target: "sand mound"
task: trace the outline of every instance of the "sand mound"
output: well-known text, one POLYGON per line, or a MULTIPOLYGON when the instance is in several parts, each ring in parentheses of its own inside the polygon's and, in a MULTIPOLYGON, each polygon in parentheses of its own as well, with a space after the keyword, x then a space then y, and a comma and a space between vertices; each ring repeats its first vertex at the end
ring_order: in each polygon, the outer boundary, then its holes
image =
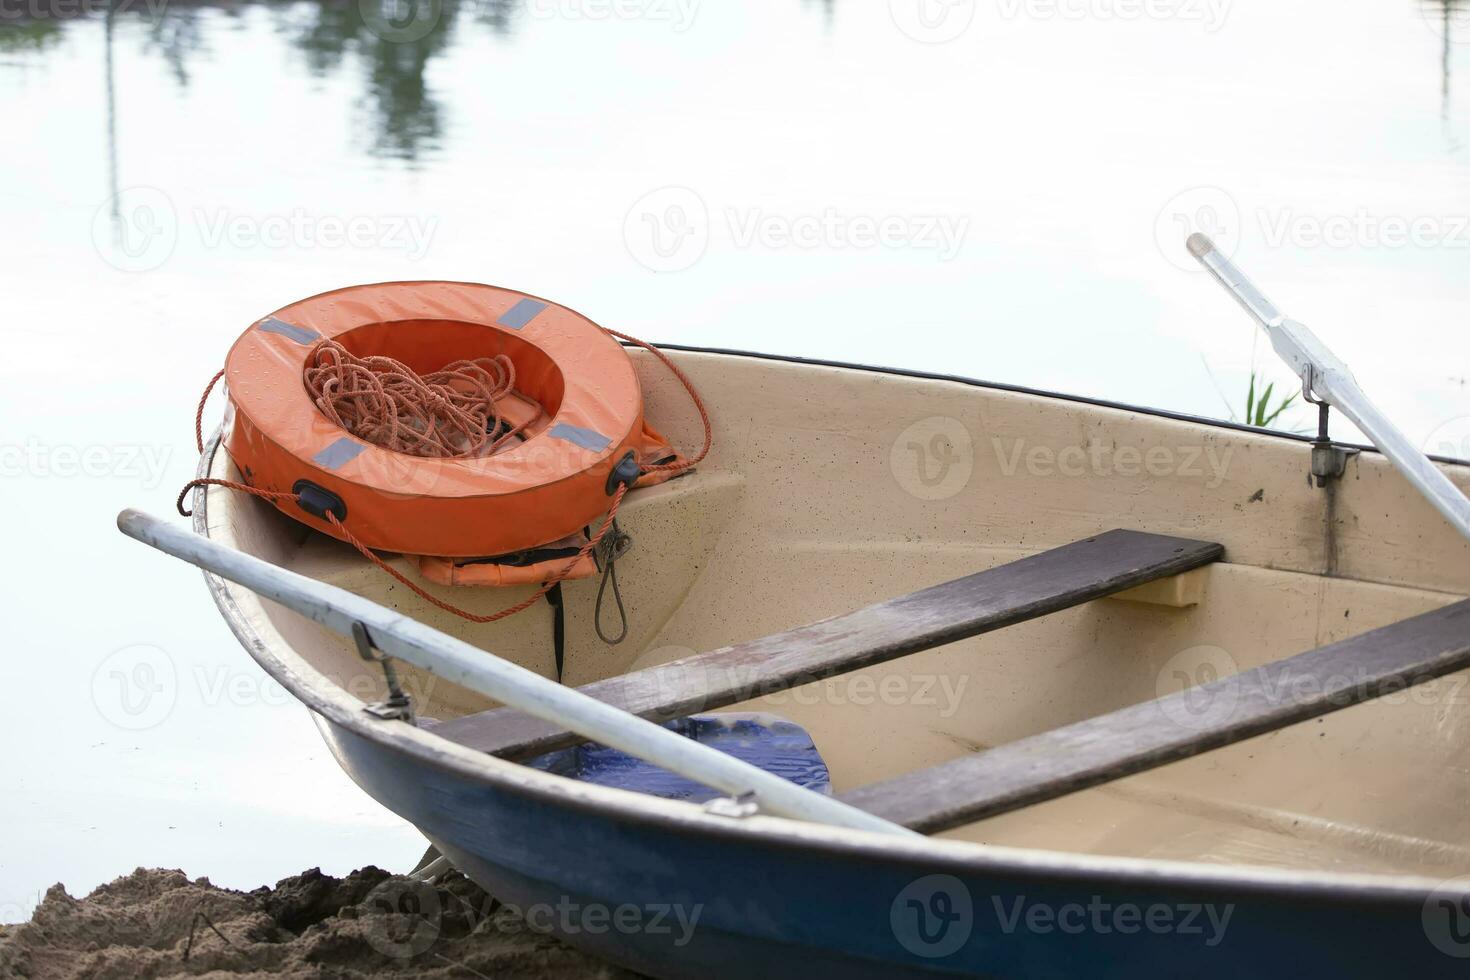
POLYGON ((191 880, 177 870, 142 869, 103 886, 82 899, 73 899, 59 883, 50 889, 27 924, 0 927, 0 978, 131 980, 170 977, 232 977, 349 978, 387 976, 403 978, 600 978, 620 980, 637 976, 584 956, 553 938, 532 932, 514 910, 505 908, 457 872, 430 886, 368 866, 340 880, 313 870, 247 893, 214 887, 206 878, 191 880))

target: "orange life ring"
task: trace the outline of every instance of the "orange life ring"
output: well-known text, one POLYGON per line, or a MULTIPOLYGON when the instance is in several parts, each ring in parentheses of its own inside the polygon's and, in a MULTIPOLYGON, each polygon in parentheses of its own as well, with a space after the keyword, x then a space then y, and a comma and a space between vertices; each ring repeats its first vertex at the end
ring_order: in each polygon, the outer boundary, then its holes
MULTIPOLYGON (((343 524, 367 547, 415 555, 462 558, 508 555, 558 540, 608 510, 615 466, 625 475, 628 455, 645 466, 678 458, 664 439, 644 422, 642 392, 632 362, 617 341, 590 319, 550 301, 512 290, 472 283, 425 281, 355 286, 328 292, 288 305, 253 324, 229 350, 224 373, 229 395, 225 446, 249 485, 263 490, 300 493, 303 486, 326 491, 325 501, 340 501, 343 524), (426 458, 399 453, 355 438, 320 413, 301 380, 308 353, 322 339, 333 339, 358 356, 385 354, 424 374, 460 358, 507 355, 514 364, 521 405, 505 405, 507 413, 545 411, 519 445, 479 458, 426 458)), ((289 499, 275 504, 298 521, 340 538, 330 523, 289 499)), ((647 474, 640 483, 659 482, 657 474, 647 474)))

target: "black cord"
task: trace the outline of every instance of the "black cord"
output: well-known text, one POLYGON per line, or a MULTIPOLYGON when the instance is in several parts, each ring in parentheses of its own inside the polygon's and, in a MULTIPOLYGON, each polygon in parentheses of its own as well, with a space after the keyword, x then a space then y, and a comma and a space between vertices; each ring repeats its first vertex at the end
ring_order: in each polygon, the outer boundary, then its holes
POLYGON ((563 678, 565 651, 565 612, 561 582, 557 582, 546 594, 546 598, 553 611, 553 638, 556 678, 559 683, 563 678))
POLYGON ((629 628, 629 621, 617 577, 616 568, 617 559, 631 547, 631 538, 622 532, 615 518, 610 532, 603 544, 602 575, 597 595, 594 613, 594 627, 599 638, 609 645, 617 645, 627 638, 629 628), (609 637, 603 629, 602 616, 604 596, 610 580, 620 622, 620 630, 615 637, 609 637))

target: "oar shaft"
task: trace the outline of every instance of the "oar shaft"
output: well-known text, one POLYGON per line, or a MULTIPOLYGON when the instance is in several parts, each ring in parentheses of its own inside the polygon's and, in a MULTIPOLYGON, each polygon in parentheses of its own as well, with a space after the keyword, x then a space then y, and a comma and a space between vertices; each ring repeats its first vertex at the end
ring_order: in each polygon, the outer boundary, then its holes
POLYGON ((775 815, 883 833, 913 836, 912 831, 797 785, 726 754, 596 700, 360 596, 279 567, 130 508, 118 514, 118 527, 128 536, 248 588, 340 634, 351 635, 354 622, 364 624, 379 651, 584 736, 735 796, 752 791, 763 810, 775 815))
POLYGON ((1189 236, 1186 245, 1191 254, 1210 272, 1260 325, 1268 330, 1284 320, 1284 315, 1255 285, 1250 279, 1216 248, 1209 238, 1198 232, 1189 236))

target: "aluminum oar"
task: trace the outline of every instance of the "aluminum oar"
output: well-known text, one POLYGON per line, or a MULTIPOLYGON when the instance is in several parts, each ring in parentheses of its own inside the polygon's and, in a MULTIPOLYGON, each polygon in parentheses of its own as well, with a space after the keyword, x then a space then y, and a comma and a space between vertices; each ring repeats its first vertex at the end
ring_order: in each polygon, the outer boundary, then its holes
POLYGON ((762 810, 773 815, 895 835, 918 836, 914 832, 781 778, 738 759, 587 696, 404 615, 342 589, 284 569, 137 510, 127 509, 119 514, 117 524, 126 535, 247 588, 347 637, 366 627, 374 646, 385 655, 406 661, 434 675, 561 726, 576 733, 737 797, 751 793, 762 810))

